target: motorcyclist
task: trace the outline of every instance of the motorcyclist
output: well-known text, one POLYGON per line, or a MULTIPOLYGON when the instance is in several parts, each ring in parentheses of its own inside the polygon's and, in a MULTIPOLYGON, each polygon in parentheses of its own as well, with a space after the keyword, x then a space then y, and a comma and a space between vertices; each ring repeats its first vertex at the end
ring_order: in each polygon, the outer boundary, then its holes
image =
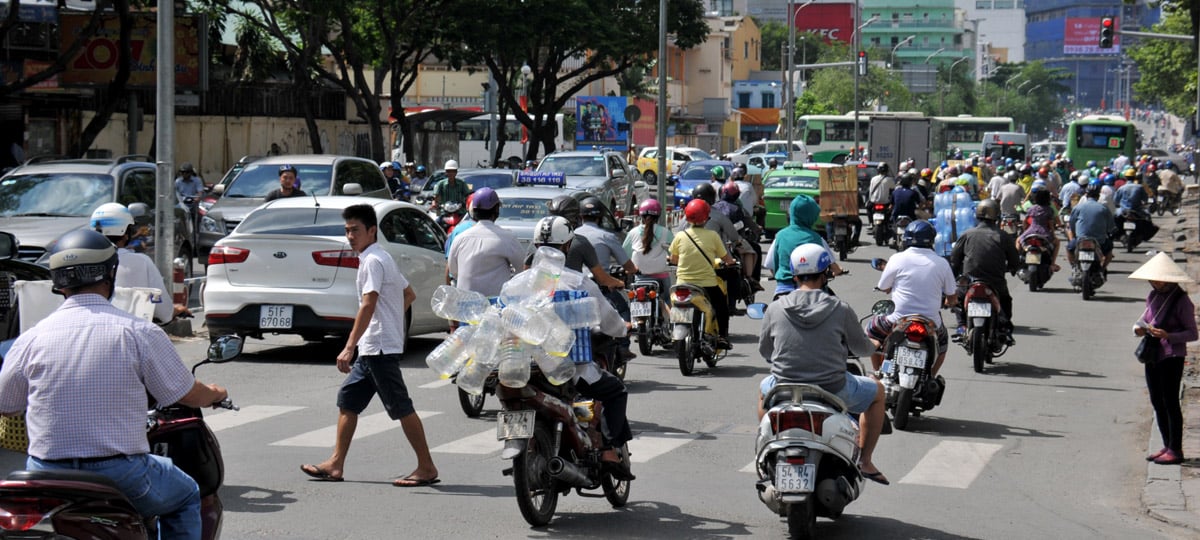
POLYGON ((27 470, 81 470, 108 477, 139 514, 148 518, 157 516, 161 538, 199 539, 201 534, 200 492, 196 481, 165 457, 152 453, 146 435, 147 394, 160 404, 178 403, 191 407, 206 407, 227 398, 226 389, 196 381, 163 330, 110 304, 120 259, 112 243, 95 230, 81 229, 64 234, 48 253, 53 290, 67 299, 52 314, 19 336, 5 357, 0 374, 0 413, 7 415, 25 411, 29 440, 27 470))
MULTIPOLYGON (((1166 161, 1156 172, 1160 184, 1159 193, 1165 197, 1173 197, 1175 201, 1179 200, 1184 189, 1182 179, 1175 166, 1171 161, 1166 161)), ((1180 207, 1177 201, 1173 206, 1172 213, 1177 216, 1180 212, 1180 207)))
POLYGON ((199 203, 200 198, 205 189, 205 185, 201 177, 197 175, 192 164, 185 161, 179 168, 179 174, 174 182, 174 186, 179 204, 187 206, 190 209, 194 209, 199 203), (190 203, 187 199, 191 199, 190 203))
MULTIPOLYGON (((580 213, 583 224, 573 231, 576 237, 586 237, 594 248, 599 263, 602 267, 612 263, 620 265, 629 277, 637 273, 637 267, 625 252, 616 234, 603 229, 598 225, 603 212, 603 204, 598 197, 590 196, 580 201, 580 213)), ((625 321, 630 320, 630 308, 624 290, 626 283, 622 281, 620 286, 602 287, 605 296, 625 321)), ((627 337, 620 340, 625 356, 630 359, 635 356, 629 349, 630 341, 627 337)))
POLYGON ((430 208, 435 211, 439 210, 443 204, 456 203, 460 206, 454 213, 460 217, 466 212, 465 205, 466 198, 471 191, 465 182, 457 181, 458 162, 452 159, 445 162, 444 169, 447 176, 438 182, 434 189, 434 198, 430 208))
POLYGON ((999 205, 1001 215, 1017 215, 1019 206, 1025 198, 1025 191, 1020 185, 1013 181, 1011 177, 1005 176, 997 190, 991 191, 991 198, 997 201, 999 205))
POLYGON ((1067 232, 1069 242, 1067 255, 1073 269, 1078 273, 1078 264, 1074 253, 1079 237, 1088 237, 1097 240, 1101 247, 1102 254, 1101 261, 1101 266, 1106 276, 1108 265, 1112 258, 1113 241, 1110 235, 1117 230, 1114 217, 1107 207, 1098 202, 1102 185, 1096 180, 1088 183, 1085 199, 1081 200, 1077 206, 1071 210, 1067 232))
MULTIPOLYGON (((756 268, 760 268, 761 248, 757 242, 760 232, 750 213, 740 205, 740 188, 735 182, 727 182, 721 189, 722 200, 718 201, 713 205, 712 209, 726 216, 734 225, 739 232, 740 238, 735 248, 742 261, 744 275, 748 278, 755 292, 763 290, 755 274, 756 268)), ((735 292, 731 290, 731 308, 737 301, 732 297, 747 293, 743 291, 735 292)))
MULTIPOLYGON (((719 212, 712 212, 705 227, 717 233, 723 243, 727 246, 736 246, 741 240, 741 236, 733 222, 725 215, 719 212)), ((709 184, 701 184, 694 188, 692 194, 693 200, 703 200, 711 209, 716 202, 716 190, 709 184)), ((689 225, 686 220, 680 222, 673 231, 678 234, 688 229, 689 225)))
MULTIPOLYGON (((624 282, 611 276, 600 262, 596 249, 586 236, 577 236, 571 243, 566 259, 565 266, 578 272, 583 272, 584 267, 592 274, 592 278, 598 286, 614 288, 623 287, 624 282)), ((565 194, 553 198, 548 204, 548 211, 551 216, 559 216, 565 218, 572 230, 582 225, 580 201, 571 195, 565 194)), ((532 262, 533 252, 527 255, 525 263, 527 268, 532 262)))
POLYGON ((917 185, 918 189, 926 200, 932 200, 935 193, 935 187, 932 182, 933 172, 930 168, 924 168, 920 170, 917 185))
POLYGON ((885 396, 882 383, 869 377, 851 375, 846 370, 846 354, 862 356, 870 354, 874 347, 859 325, 857 315, 847 303, 823 291, 832 276, 833 259, 826 250, 815 244, 804 244, 790 252, 789 268, 795 284, 795 290, 769 305, 762 321, 758 352, 770 363, 771 374, 760 383, 758 414, 760 421, 765 412, 763 398, 778 383, 806 383, 816 385, 842 399, 850 412, 859 414, 860 426, 858 441, 861 451, 858 465, 862 474, 869 479, 885 485, 890 482, 871 461, 884 422, 885 396))
POLYGON ((731 350, 732 346, 729 341, 729 320, 730 314, 727 295, 715 270, 715 264, 719 261, 727 265, 734 265, 735 261, 727 252, 725 244, 717 234, 704 226, 710 220, 711 210, 706 201, 697 198, 692 200, 685 206, 684 213, 686 220, 690 227, 677 233, 673 239, 669 249, 671 263, 677 265, 676 284, 689 284, 703 289, 708 297, 715 313, 719 336, 717 342, 717 349, 731 350))
POLYGON ((919 192, 913 189, 914 180, 914 176, 906 173, 900 176, 900 186, 895 189, 892 195, 892 208, 891 219, 892 223, 899 223, 900 217, 906 217, 910 220, 917 220, 917 210, 925 205, 926 201, 919 192))
POLYGON ((385 178, 386 184, 393 199, 398 200, 407 200, 408 196, 408 185, 400 174, 394 167, 392 162, 384 162, 380 164, 379 168, 385 178))
POLYGON ((880 163, 877 170, 879 173, 870 180, 868 191, 868 204, 881 204, 890 205, 892 200, 892 192, 895 188, 895 184, 894 180, 890 174, 890 169, 887 163, 880 163))
POLYGON ((1056 272, 1061 269, 1056 263, 1060 247, 1060 243, 1056 233, 1060 225, 1057 211, 1051 203, 1052 197, 1048 188, 1035 182, 1031 188, 1032 192, 1028 200, 1020 209, 1026 214, 1024 229, 1017 239, 1016 244, 1018 251, 1022 251, 1023 242, 1029 236, 1038 235, 1047 239, 1052 244, 1052 252, 1050 262, 1051 272, 1056 272))
POLYGON ((668 251, 674 235, 669 229, 658 224, 662 212, 660 203, 655 199, 648 199, 639 204, 638 213, 641 223, 628 232, 622 246, 638 269, 637 279, 652 279, 658 282, 659 298, 661 313, 668 313, 665 300, 671 285, 671 277, 668 264, 668 251))
MULTIPOLYGON (((793 250, 802 245, 809 244, 816 244, 821 246, 834 257, 825 240, 813 230, 813 226, 818 218, 820 211, 819 205, 811 197, 802 194, 795 197, 789 205, 789 225, 778 232, 765 257, 764 267, 772 271, 776 281, 775 299, 796 289, 790 268, 789 258, 793 250)), ((832 267, 835 276, 845 273, 835 261, 832 267)))
POLYGON ((119 263, 113 287, 136 287, 157 289, 160 295, 154 302, 154 318, 162 325, 181 315, 187 316, 191 315, 184 304, 173 304, 171 290, 166 287, 163 277, 151 259, 146 254, 134 252, 126 247, 136 234, 136 228, 134 216, 127 207, 118 203, 105 203, 92 212, 88 226, 103 235, 117 248, 119 263))
MULTIPOLYGON (((999 205, 995 200, 987 199, 978 203, 974 212, 979 225, 964 232, 955 243, 951 255, 951 266, 956 275, 979 279, 995 292, 999 300, 1002 312, 999 316, 1000 330, 1009 346, 1015 343, 1012 336, 1013 324, 1012 298, 1007 286, 1005 272, 1014 273, 1018 270, 1020 263, 1014 239, 999 229, 997 224, 999 217, 999 205)), ((960 331, 965 325, 965 314, 958 311, 960 331)))
POLYGON ((428 179, 428 173, 427 168, 423 165, 416 165, 414 175, 410 180, 410 186, 419 186, 423 188, 428 179))

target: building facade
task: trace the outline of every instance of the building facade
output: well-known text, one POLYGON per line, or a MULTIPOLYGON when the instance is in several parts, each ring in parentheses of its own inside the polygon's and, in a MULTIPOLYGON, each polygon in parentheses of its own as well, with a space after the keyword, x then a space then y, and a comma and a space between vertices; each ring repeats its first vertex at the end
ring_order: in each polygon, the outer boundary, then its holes
POLYGON ((956 0, 956 7, 962 11, 966 31, 975 33, 974 39, 977 51, 976 64, 976 81, 986 79, 994 67, 1001 63, 1019 63, 1025 60, 1026 19, 1025 0, 956 0))

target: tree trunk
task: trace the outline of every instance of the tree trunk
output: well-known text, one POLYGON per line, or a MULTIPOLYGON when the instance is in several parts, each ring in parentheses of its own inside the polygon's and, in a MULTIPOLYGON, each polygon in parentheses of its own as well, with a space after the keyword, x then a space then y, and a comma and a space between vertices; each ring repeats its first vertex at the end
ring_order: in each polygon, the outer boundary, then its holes
POLYGON ((133 21, 130 11, 129 0, 114 0, 114 7, 119 19, 118 69, 115 79, 108 84, 97 108, 96 114, 81 133, 79 138, 72 146, 68 154, 82 157, 109 122, 117 107, 125 102, 126 85, 129 79, 132 59, 131 40, 133 21))

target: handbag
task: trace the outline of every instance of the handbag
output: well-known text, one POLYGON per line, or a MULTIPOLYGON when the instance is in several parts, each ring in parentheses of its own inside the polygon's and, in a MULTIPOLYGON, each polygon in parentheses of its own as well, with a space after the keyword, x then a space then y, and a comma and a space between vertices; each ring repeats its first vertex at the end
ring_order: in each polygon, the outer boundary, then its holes
MULTIPOLYGON (((1158 361, 1162 350, 1161 339, 1152 336, 1147 333, 1141 339, 1135 349, 1134 355, 1139 362, 1145 364, 1152 364, 1158 361)), ((1154 320, 1150 321, 1152 326, 1157 327, 1160 323, 1159 316, 1172 310, 1181 292, 1176 290, 1163 305, 1161 309, 1155 315, 1154 320)))

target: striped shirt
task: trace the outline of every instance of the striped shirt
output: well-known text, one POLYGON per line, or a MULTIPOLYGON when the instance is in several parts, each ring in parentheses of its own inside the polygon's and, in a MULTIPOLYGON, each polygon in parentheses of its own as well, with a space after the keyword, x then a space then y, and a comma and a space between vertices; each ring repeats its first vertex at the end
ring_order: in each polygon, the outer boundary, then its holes
POLYGON ((113 306, 104 298, 95 294, 80 294, 68 298, 56 311, 19 337, 13 345, 0 370, 0 413, 15 413, 25 409, 29 440, 29 455, 42 459, 85 458, 149 453, 146 431, 147 391, 161 404, 175 404, 192 389, 194 379, 162 329, 113 306))

